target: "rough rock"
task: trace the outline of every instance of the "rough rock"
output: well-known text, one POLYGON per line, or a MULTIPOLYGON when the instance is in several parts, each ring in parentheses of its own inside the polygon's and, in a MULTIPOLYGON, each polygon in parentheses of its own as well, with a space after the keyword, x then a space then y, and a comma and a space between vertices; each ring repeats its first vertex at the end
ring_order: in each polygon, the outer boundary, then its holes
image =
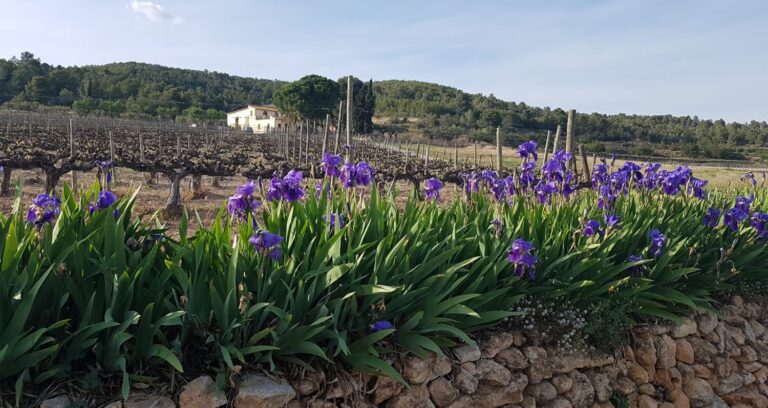
POLYGON ((566 375, 557 375, 552 378, 551 382, 554 386, 558 394, 561 394, 571 389, 573 385, 573 380, 566 375))
POLYGON ((476 372, 475 377, 482 382, 483 382, 496 386, 507 386, 511 380, 512 374, 505 367, 493 360, 487 359, 480 359, 476 365, 476 372))
POLYGON ((638 408, 658 408, 659 404, 655 399, 647 395, 640 395, 638 398, 638 408))
POLYGON ((744 385, 744 378, 738 374, 734 373, 729 376, 720 380, 717 387, 717 394, 720 395, 730 394, 740 388, 744 385))
POLYGON ((216 408, 224 405, 228 402, 222 389, 217 392, 214 380, 209 376, 201 376, 183 386, 179 398, 179 408, 216 408))
POLYGON ((676 342, 672 338, 665 334, 662 334, 657 340, 655 345, 657 352, 657 360, 656 364, 657 368, 663 368, 668 369, 674 366, 677 360, 676 358, 677 348, 676 342))
POLYGON ((595 394, 595 399, 599 402, 603 402, 608 401, 611 393, 611 387, 610 380, 606 374, 602 373, 592 373, 588 376, 591 381, 595 394))
POLYGON ((557 397, 552 401, 546 404, 542 405, 542 408, 572 408, 573 406, 570 401, 562 397, 557 397))
POLYGON ((521 351, 516 348, 509 348, 499 352, 495 357, 495 360, 511 370, 522 370, 528 367, 528 361, 521 351))
POLYGON ((594 403, 594 389, 588 377, 584 374, 578 371, 574 371, 568 374, 573 381, 573 387, 567 392, 562 395, 572 403, 575 407, 587 407, 594 403))
POLYGON ((434 356, 430 363, 431 369, 431 373, 429 379, 431 381, 439 377, 445 376, 451 373, 453 367, 451 361, 447 356, 443 355, 434 355, 434 356))
POLYGON ((676 348, 675 357, 677 361, 682 362, 688 364, 693 364, 695 360, 694 359, 694 351, 690 343, 684 338, 675 339, 676 348))
POLYGON ((728 408, 727 404, 719 397, 715 395, 709 383, 703 379, 699 378, 694 378, 683 384, 683 391, 690 401, 691 407, 696 408, 728 408))
POLYGON ((385 405, 388 408, 433 408, 435 407, 434 403, 430 400, 430 394, 426 384, 420 384, 422 385, 414 386, 402 390, 399 394, 387 401, 385 405))
POLYGON ((667 399, 673 403, 675 408, 690 408, 690 401, 687 395, 683 391, 682 389, 676 389, 668 392, 667 399))
POLYGON ((459 368, 454 371, 454 377, 453 382, 456 387, 461 393, 466 394, 474 394, 478 387, 479 380, 470 373, 464 368, 459 368))
POLYGON ((671 333, 673 338, 680 338, 690 336, 697 333, 697 323, 694 319, 690 318, 684 318, 681 324, 675 326, 671 333))
POLYGON ((393 378, 384 376, 379 376, 376 381, 375 390, 373 394, 373 404, 378 405, 400 393, 404 386, 399 382, 393 378))
POLYGON ((542 404, 553 400, 558 395, 558 391, 554 385, 547 381, 543 381, 536 384, 531 384, 525 389, 524 394, 531 397, 535 400, 536 404, 542 404))
POLYGON ((276 408, 285 406, 291 399, 295 398, 296 394, 293 388, 287 383, 283 381, 279 381, 262 375, 250 374, 244 377, 239 388, 234 405, 237 408, 276 408))
POLYGON ((441 377, 431 382, 428 387, 431 398, 437 407, 442 407, 446 406, 458 398, 459 392, 449 381, 441 377))
POLYGON ((526 370, 526 373, 530 382, 535 384, 541 381, 552 377, 552 372, 549 364, 547 351, 540 347, 532 346, 523 348, 523 353, 529 362, 529 366, 526 370))
POLYGON ((453 351, 454 354, 459 363, 472 362, 479 360, 481 357, 481 351, 478 345, 475 343, 454 348, 453 351))
POLYGON ((714 314, 707 312, 708 313, 703 313, 696 316, 696 320, 698 331, 701 336, 705 336, 708 334, 713 332, 716 327, 718 323, 718 318, 714 314))
POLYGON ((703 339, 696 337, 691 337, 687 339, 691 345, 694 352, 694 358, 696 362, 702 364, 706 364, 712 362, 713 357, 718 354, 718 350, 714 345, 707 341, 703 339))
POLYGON ((640 364, 649 374, 654 373, 657 359, 656 347, 652 338, 646 335, 637 338, 637 343, 635 349, 635 356, 638 364, 640 364))
POLYGON ((638 364, 634 363, 628 364, 627 376, 631 379, 637 384, 641 384, 648 383, 650 379, 648 372, 643 367, 638 364))
POLYGON ((40 408, 67 408, 70 406, 71 402, 68 396, 64 395, 60 395, 55 397, 45 400, 41 403, 40 408))
POLYGON ((403 374, 406 380, 411 384, 422 384, 428 380, 432 371, 428 362, 423 359, 414 356, 410 356, 405 359, 403 370, 403 374))
POLYGON ((514 344, 515 336, 511 333, 503 332, 493 334, 482 344, 482 356, 489 358, 493 358, 503 350, 510 348, 514 344))
POLYGON ((503 387, 493 386, 489 384, 481 383, 476 393, 471 397, 477 406, 488 407, 498 407, 511 404, 516 404, 523 401, 523 391, 528 384, 528 378, 524 375, 520 373, 516 373, 512 375, 512 379, 508 385, 503 387))
POLYGON ((743 404, 753 408, 768 408, 768 398, 762 395, 754 389, 750 388, 743 388, 739 390, 722 397, 724 401, 730 405, 743 404))
POLYGON ((131 394, 127 400, 123 404, 123 408, 175 408, 176 404, 168 397, 155 395, 141 394, 131 394))

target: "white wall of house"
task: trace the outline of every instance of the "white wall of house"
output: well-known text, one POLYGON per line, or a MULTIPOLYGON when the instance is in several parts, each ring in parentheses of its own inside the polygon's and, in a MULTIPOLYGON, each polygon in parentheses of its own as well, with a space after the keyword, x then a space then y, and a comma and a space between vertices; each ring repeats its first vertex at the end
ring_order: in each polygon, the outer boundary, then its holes
POLYGON ((255 105, 249 105, 248 107, 235 111, 231 112, 227 114, 227 126, 248 130, 249 129, 254 133, 264 133, 274 130, 280 130, 287 125, 287 121, 283 117, 281 113, 275 108, 255 105))

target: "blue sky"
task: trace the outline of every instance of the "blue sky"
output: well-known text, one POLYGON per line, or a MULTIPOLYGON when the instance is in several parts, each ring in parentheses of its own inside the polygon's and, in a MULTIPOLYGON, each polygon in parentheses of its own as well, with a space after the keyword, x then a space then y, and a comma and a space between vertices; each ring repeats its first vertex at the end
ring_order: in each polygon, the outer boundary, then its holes
POLYGON ((335 78, 351 73, 365 79, 412 79, 450 85, 472 93, 481 93, 538 106, 573 108, 583 112, 697 115, 702 118, 723 118, 728 121, 768 120, 768 1, 630 1, 469 1, 257 0, 253 1, 131 0, 0 0, 0 57, 8 58, 27 49, 51 64, 81 65, 123 61, 140 61, 177 67, 212 70, 250 77, 291 80, 313 73, 335 78))

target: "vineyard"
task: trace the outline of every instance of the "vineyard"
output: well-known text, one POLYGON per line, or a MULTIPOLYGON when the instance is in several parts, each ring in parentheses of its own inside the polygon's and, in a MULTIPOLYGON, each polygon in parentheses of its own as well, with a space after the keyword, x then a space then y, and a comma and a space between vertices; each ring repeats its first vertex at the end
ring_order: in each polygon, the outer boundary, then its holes
POLYGON ((260 135, 248 134, 228 128, 196 128, 169 123, 46 115, 24 112, 0 111, 0 141, 3 147, 0 151, 0 166, 4 167, 2 191, 8 194, 13 170, 41 169, 45 176, 45 191, 52 192, 63 176, 71 173, 98 170, 98 163, 109 162, 115 169, 124 168, 148 174, 147 182, 152 183, 151 175, 164 175, 171 183, 166 211, 177 214, 181 206, 180 186, 183 178, 238 176, 252 179, 267 178, 295 168, 314 178, 319 172, 311 158, 320 157, 324 151, 345 153, 357 160, 367 160, 377 167, 377 183, 406 180, 416 184, 433 176, 458 183, 460 172, 469 170, 469 164, 430 159, 427 152, 412 152, 400 143, 396 147, 390 139, 353 136, 348 145, 339 134, 331 135, 321 127, 297 126, 290 131, 260 135))
POLYGON ((403 146, 390 138, 356 137, 342 143, 341 135, 303 125, 294 131, 256 136, 227 129, 190 128, 160 123, 44 116, 4 111, 0 162, 6 176, 16 170, 42 169, 46 192, 27 202, 18 197, 10 214, 0 214, 0 400, 31 404, 36 391, 52 383, 102 404, 118 394, 127 399, 133 387, 163 387, 205 372, 215 377, 218 389, 236 390, 241 371, 264 371, 292 376, 316 366, 334 372, 352 370, 404 380, 397 368, 398 355, 440 353, 493 326, 521 323, 521 301, 583 309, 588 324, 582 328, 588 341, 610 343, 633 323, 677 319, 690 312, 714 308, 724 293, 764 287, 768 277, 764 260, 768 257, 768 197, 764 182, 748 172, 738 190, 711 189, 688 168, 663 169, 660 165, 595 161, 594 165, 565 151, 543 152, 532 140, 517 147, 517 165, 506 173, 482 168, 444 153, 438 160, 428 146, 403 146), (170 231, 135 209, 137 192, 118 197, 110 187, 122 169, 162 175, 172 181, 166 210, 181 215, 177 231, 170 231), (232 191, 213 221, 188 234, 189 220, 179 193, 182 178, 239 176, 250 180, 232 191), (99 182, 89 187, 60 182, 64 176, 96 170, 99 182), (403 179, 414 185, 406 202, 396 201, 393 183, 403 179), (446 182, 459 185, 456 199, 446 201, 446 182))

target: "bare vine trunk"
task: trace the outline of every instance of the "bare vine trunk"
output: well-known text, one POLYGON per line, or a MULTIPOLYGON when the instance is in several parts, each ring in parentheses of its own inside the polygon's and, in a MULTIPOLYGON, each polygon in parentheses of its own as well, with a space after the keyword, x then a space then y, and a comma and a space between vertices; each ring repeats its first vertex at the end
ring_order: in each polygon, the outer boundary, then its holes
POLYGON ((11 180, 12 170, 11 168, 5 167, 3 173, 2 182, 0 185, 0 195, 5 195, 9 194, 10 190, 10 184, 11 180))
POLYGON ((180 173, 175 173, 171 176, 169 176, 171 183, 170 189, 170 193, 167 201, 165 210, 166 216, 177 216, 181 214, 183 210, 183 205, 182 205, 180 189, 181 183, 183 177, 180 173))
POLYGON ((191 183, 192 195, 192 199, 201 199, 205 197, 205 192, 203 188, 202 177, 201 175, 193 175, 191 183))

